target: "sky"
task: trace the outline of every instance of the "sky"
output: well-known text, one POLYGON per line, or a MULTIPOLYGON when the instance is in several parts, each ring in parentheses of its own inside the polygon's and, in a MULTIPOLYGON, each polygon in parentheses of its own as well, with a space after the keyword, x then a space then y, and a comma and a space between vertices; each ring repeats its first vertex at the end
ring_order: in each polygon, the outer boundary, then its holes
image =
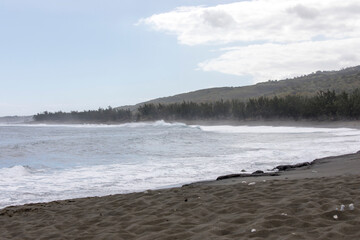
POLYGON ((360 2, 356 0, 339 1, 335 0, 251 0, 247 1, 209 0, 121 0, 0 0, 0 116, 21 115, 31 115, 45 111, 57 111, 86 110, 134 104, 155 98, 212 87, 242 86, 270 80, 278 80, 311 73, 320 70, 336 70, 360 64, 360 2))

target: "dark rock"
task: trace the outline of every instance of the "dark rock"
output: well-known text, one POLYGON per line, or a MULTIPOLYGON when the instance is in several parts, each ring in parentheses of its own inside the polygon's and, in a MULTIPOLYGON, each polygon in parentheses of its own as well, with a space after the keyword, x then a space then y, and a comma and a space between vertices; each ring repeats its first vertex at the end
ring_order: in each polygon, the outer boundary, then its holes
POLYGON ((243 177, 247 177, 251 175, 249 174, 230 174, 228 175, 220 176, 215 180, 222 180, 232 178, 243 177))
POLYGON ((265 172, 261 170, 258 170, 252 173, 253 174, 263 174, 265 172))
POLYGON ((246 170, 242 169, 241 172, 246 172, 246 170))
POLYGON ((222 180, 232 178, 251 177, 255 177, 268 176, 279 176, 279 174, 277 173, 255 173, 251 174, 245 173, 247 174, 232 174, 221 176, 220 176, 215 180, 222 180))
POLYGON ((292 165, 281 165, 277 166, 272 170, 278 169, 276 170, 282 171, 293 170, 291 169, 299 168, 307 166, 309 166, 312 164, 308 162, 303 162, 305 163, 300 163, 292 165))
POLYGON ((290 165, 281 165, 277 166, 273 169, 275 170, 276 169, 280 171, 285 171, 292 168, 294 166, 290 165))
POLYGON ((295 164, 295 166, 294 164, 295 168, 298 168, 306 166, 310 166, 312 164, 308 162, 304 162, 304 163, 295 164))

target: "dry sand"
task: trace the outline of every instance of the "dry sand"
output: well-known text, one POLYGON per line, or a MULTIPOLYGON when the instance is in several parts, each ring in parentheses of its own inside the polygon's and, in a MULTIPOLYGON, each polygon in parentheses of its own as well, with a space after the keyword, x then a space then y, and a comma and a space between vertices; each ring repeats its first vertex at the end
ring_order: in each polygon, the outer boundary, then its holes
POLYGON ((11 207, 0 210, 0 239, 172 239, 321 239, 360 239, 360 153, 343 156, 321 159, 310 167, 284 172, 279 177, 239 178, 191 184, 185 187, 95 198, 87 198, 11 207), (354 204, 355 209, 350 211, 349 204, 354 204), (342 203, 345 207, 344 211, 340 211, 342 203))

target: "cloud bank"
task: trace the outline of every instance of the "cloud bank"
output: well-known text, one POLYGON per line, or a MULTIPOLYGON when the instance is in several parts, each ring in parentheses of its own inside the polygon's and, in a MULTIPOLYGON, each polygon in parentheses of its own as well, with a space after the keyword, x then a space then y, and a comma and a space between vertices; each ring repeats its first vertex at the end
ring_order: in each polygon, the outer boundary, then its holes
POLYGON ((317 1, 303 0, 252 0, 208 7, 201 6, 195 7, 181 7, 169 12, 154 15, 140 20, 139 23, 149 25, 152 29, 176 36, 180 44, 192 46, 201 45, 213 45, 223 47, 230 43, 239 47, 224 49, 225 53, 214 59, 210 59, 198 64, 199 68, 205 71, 216 71, 236 75, 252 75, 255 82, 294 76, 308 73, 318 70, 331 70, 359 64, 360 60, 360 51, 356 51, 360 36, 360 2, 356 0, 339 1, 335 0, 321 0, 317 1))
POLYGON ((306 42, 286 44, 272 44, 252 45, 244 47, 234 48, 228 50, 223 54, 217 58, 205 61, 199 64, 200 69, 207 71, 214 71, 241 76, 244 75, 252 75, 256 81, 279 80, 293 77, 305 74, 319 70, 333 70, 355 65, 360 62, 360 54, 355 51, 359 48, 360 38, 342 40, 314 42, 306 42))

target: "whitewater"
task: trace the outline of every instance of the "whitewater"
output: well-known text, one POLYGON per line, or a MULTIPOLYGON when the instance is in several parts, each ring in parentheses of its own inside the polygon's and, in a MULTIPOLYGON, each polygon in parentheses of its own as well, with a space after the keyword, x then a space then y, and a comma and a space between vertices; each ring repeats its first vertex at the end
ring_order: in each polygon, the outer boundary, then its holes
POLYGON ((102 196, 112 194, 125 193, 177 186, 187 183, 204 180, 212 180, 221 175, 237 173, 243 170, 250 172, 257 170, 269 171, 276 165, 304 162, 327 156, 351 153, 359 151, 360 129, 344 128, 282 127, 260 126, 202 126, 158 121, 145 123, 131 123, 119 125, 62 125, 4 124, 0 125, 0 208, 12 205, 93 196, 102 196))

